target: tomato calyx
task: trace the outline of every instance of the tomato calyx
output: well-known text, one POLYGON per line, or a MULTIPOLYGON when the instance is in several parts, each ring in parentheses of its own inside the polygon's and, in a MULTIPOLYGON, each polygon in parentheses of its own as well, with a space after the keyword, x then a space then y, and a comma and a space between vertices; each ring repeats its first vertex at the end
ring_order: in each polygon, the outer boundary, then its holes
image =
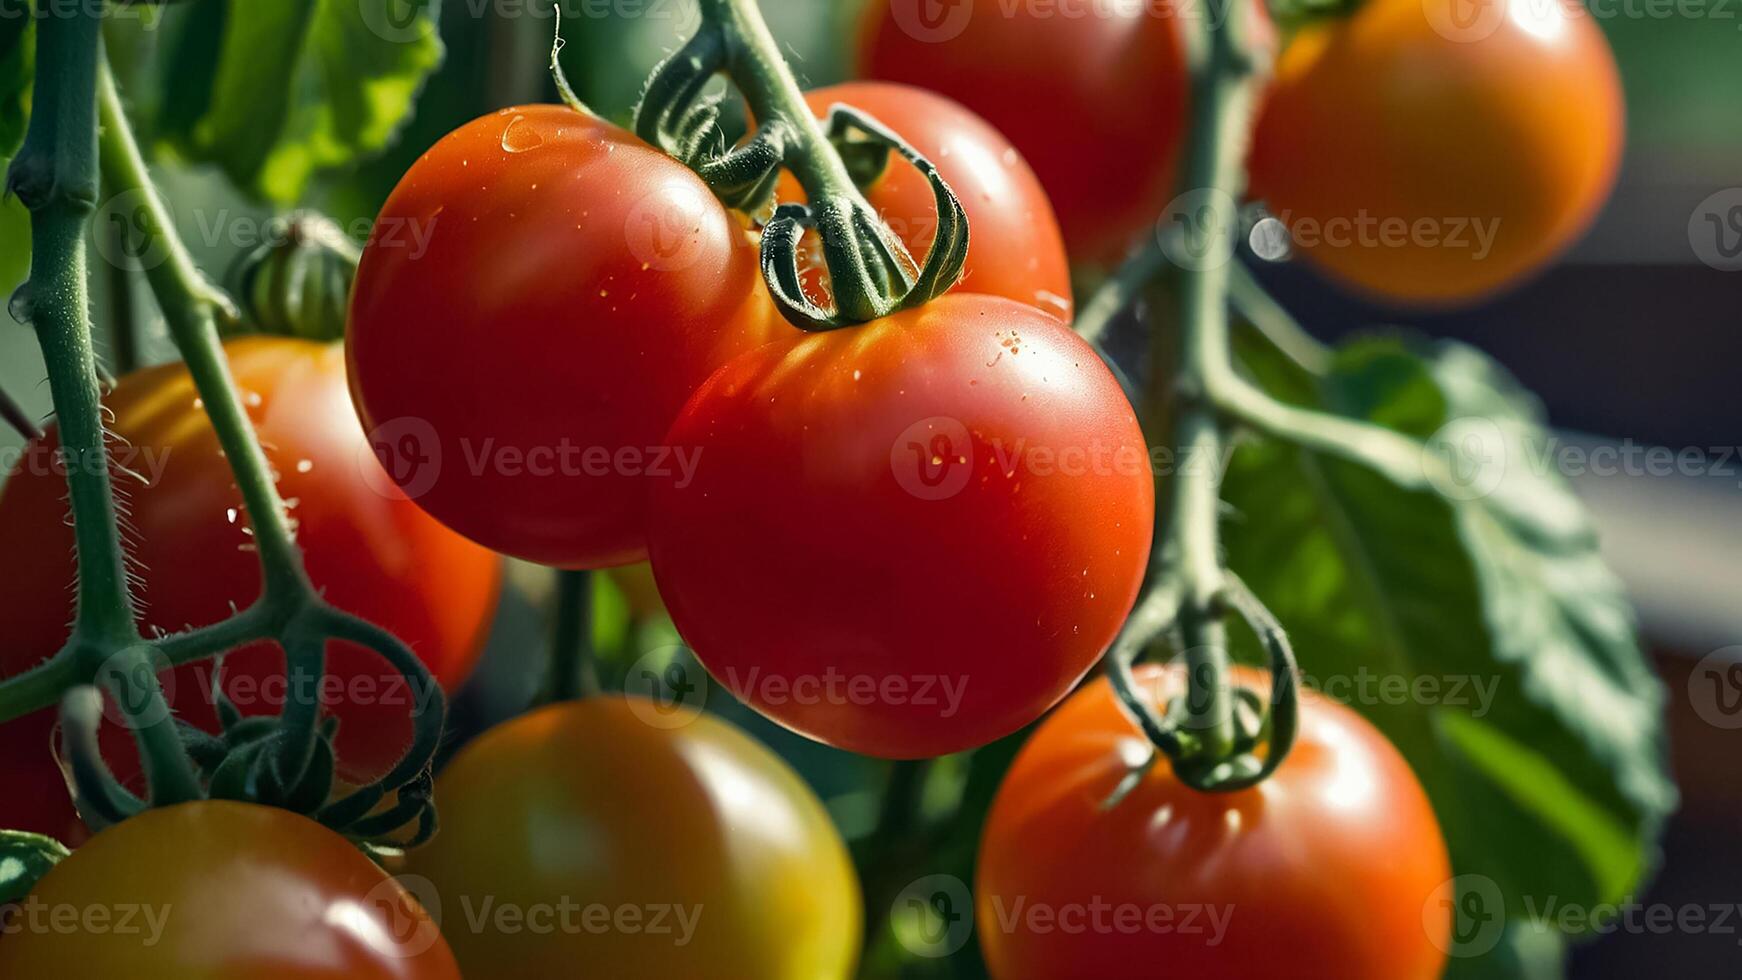
POLYGON ((1120 704, 1155 748, 1122 782, 1105 804, 1113 807, 1137 786, 1160 757, 1166 756, 1180 782, 1202 792, 1221 793, 1245 790, 1270 777, 1285 759, 1299 732, 1299 687, 1297 658, 1282 626, 1231 570, 1205 609, 1184 602, 1177 582, 1164 582, 1148 591, 1109 652, 1109 677, 1120 704), (1171 702, 1164 713, 1157 710, 1138 685, 1133 668, 1137 658, 1166 634, 1174 634, 1178 645, 1197 632, 1192 622, 1220 618, 1231 609, 1253 632, 1270 658, 1272 685, 1268 699, 1238 683, 1233 672, 1218 674, 1195 662, 1188 670, 1186 695, 1171 702), (1201 707, 1205 691, 1210 685, 1225 686, 1228 724, 1232 727, 1228 745, 1219 748, 1206 734, 1207 720, 1201 707))
POLYGON ((832 108, 825 126, 815 118, 754 5, 740 0, 708 0, 701 5, 703 20, 694 37, 655 69, 636 114, 635 133, 696 171, 724 204, 755 216, 767 211, 783 168, 790 168, 806 191, 808 203, 781 205, 763 229, 760 265, 777 307, 790 323, 807 331, 824 331, 876 319, 923 304, 943 293, 961 278, 968 247, 968 223, 962 204, 936 167, 900 136, 867 114, 840 104, 832 108), (893 150, 914 165, 934 192, 938 233, 922 266, 864 197, 863 188, 884 172, 893 150), (719 122, 721 96, 703 96, 702 89, 717 74, 726 74, 744 94, 758 123, 750 137, 728 150, 719 122), (832 309, 816 303, 802 289, 798 247, 807 229, 819 235, 832 287, 832 309))
POLYGON ((239 300, 239 316, 250 329, 268 334, 328 341, 340 339, 344 334, 348 301, 361 256, 360 248, 332 219, 313 211, 301 210, 275 219, 267 226, 262 244, 240 257, 228 277, 239 300))

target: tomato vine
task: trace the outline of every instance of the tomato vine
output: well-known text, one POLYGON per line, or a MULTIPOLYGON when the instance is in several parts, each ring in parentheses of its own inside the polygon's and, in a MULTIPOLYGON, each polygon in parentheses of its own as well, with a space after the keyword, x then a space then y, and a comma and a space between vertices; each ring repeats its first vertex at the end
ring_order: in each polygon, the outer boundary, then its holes
POLYGON ((232 305, 196 268, 157 195, 103 55, 99 9, 87 4, 77 12, 39 20, 36 108, 8 184, 32 213, 32 273, 12 307, 35 328, 47 365, 72 505, 78 572, 77 612, 72 635, 59 653, 30 671, 0 682, 0 722, 60 702, 80 794, 107 801, 110 818, 215 792, 306 810, 331 827, 361 838, 381 837, 415 820, 414 840, 434 832, 428 770, 443 729, 444 697, 428 671, 399 638, 326 602, 309 580, 279 493, 220 348, 216 322, 232 305), (165 249, 167 260, 146 273, 241 491, 262 571, 263 592, 257 602, 219 624, 148 638, 138 628, 110 469, 88 307, 84 232, 98 200, 99 173, 111 192, 136 197, 143 230, 165 249), (331 726, 321 724, 318 696, 328 640, 348 640, 373 651, 410 682, 414 741, 390 772, 340 799, 326 799, 332 780, 331 726), (219 745, 178 726, 155 677, 160 669, 215 656, 257 640, 275 640, 286 650, 288 698, 281 718, 269 725, 229 724, 219 745), (148 800, 134 799, 109 776, 94 743, 100 709, 80 687, 93 682, 109 685, 134 731, 148 775, 148 800), (205 751, 202 768, 214 770, 211 786, 201 785, 184 739, 205 751), (397 802, 370 815, 392 793, 397 802))

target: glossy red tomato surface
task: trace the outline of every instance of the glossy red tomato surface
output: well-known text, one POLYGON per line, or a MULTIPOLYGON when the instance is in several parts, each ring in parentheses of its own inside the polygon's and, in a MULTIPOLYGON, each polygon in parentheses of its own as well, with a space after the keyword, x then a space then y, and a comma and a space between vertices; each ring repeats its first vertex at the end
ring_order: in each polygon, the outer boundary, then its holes
POLYGON ((791 328, 778 318, 760 277, 756 247, 745 228, 689 169, 620 128, 562 106, 506 108, 468 123, 443 138, 411 167, 382 210, 358 271, 347 334, 353 393, 363 421, 405 491, 444 523, 493 549, 537 562, 572 567, 604 567, 643 557, 646 484, 676 466, 659 441, 689 393, 726 359, 791 328))
MULTIPOLYGON (((1027 303, 1069 322, 1073 309, 1069 264, 1053 210, 1035 175, 1010 142, 985 121, 951 99, 911 86, 877 82, 850 82, 807 92, 807 102, 820 119, 837 103, 860 109, 896 132, 934 165, 960 199, 970 226, 970 247, 962 279, 955 288, 965 292, 1001 296, 1027 303)), ((894 154, 884 174, 866 191, 867 200, 904 242, 916 261, 924 262, 937 232, 936 205, 930 184, 911 166, 894 154)), ((809 246, 806 287, 819 302, 826 297, 826 273, 815 235, 804 239, 809 246)), ((782 175, 780 201, 804 200, 804 193, 790 173, 782 175)))
POLYGON ((780 758, 731 725, 687 707, 632 697, 605 696, 545 707, 502 724, 464 748, 438 780, 443 829, 430 844, 408 855, 408 873, 428 880, 442 907, 444 931, 468 977, 607 977, 613 980, 847 980, 858 956, 862 913, 856 874, 845 846, 818 798, 780 758), (526 920, 502 917, 524 911, 526 920))
MULTIPOLYGON (((501 585, 501 559, 446 528, 402 496, 380 469, 351 408, 340 346, 285 338, 249 338, 226 344, 227 359, 290 511, 311 578, 333 604, 379 624, 407 642, 447 691, 456 690, 476 663, 501 585)), ((126 515, 143 628, 170 631, 218 622, 258 598, 262 579, 241 497, 190 376, 178 362, 130 373, 105 400, 118 463, 138 477, 113 470, 126 515)), ((67 523, 65 468, 53 462, 57 443, 53 430, 25 451, 0 489, 0 534, 9 555, 0 572, 0 675, 17 674, 55 653, 65 643, 73 613, 73 533, 67 523)), ((377 775, 391 766, 410 739, 411 691, 377 655, 348 643, 331 643, 322 701, 341 722, 336 742, 342 774, 352 778, 377 775)), ((68 795, 50 751, 52 709, 0 726, 0 825, 61 835, 73 818, 68 795)), ((225 690, 246 715, 277 714, 285 698, 283 657, 276 645, 261 644, 232 653, 224 661, 225 690)), ((166 696, 179 716, 211 731, 217 727, 209 692, 213 662, 184 665, 164 677, 166 696)), ((130 735, 116 723, 103 728, 104 751, 121 776, 137 773, 130 735)))
MULTIPOLYGON (((1116 806, 1103 805, 1149 747, 1103 678, 1084 687, 1043 723, 1020 752, 994 800, 982 838, 975 893, 977 931, 991 974, 998 980, 1182 977, 1237 980, 1259 977, 1355 980, 1436 980, 1450 948, 1451 913, 1437 898, 1451 877, 1447 850, 1429 800, 1403 757, 1372 725, 1347 707, 1310 694, 1303 699, 1299 740, 1273 777, 1253 789, 1223 794, 1200 793, 1179 782, 1163 762, 1116 806)), ((1140 687, 1159 708, 1184 693, 1182 672, 1151 665, 1139 670, 1140 687)), ((1260 679, 1242 670, 1245 685, 1262 690, 1260 679)))
POLYGON ((655 577, 677 627, 713 676, 762 713, 814 739, 885 758, 931 756, 977 746, 1024 726, 1062 697, 1108 645, 1133 602, 1149 553, 1154 479, 1129 402, 1093 351, 1057 319, 1003 298, 951 293, 914 311, 749 352, 725 366, 690 400, 668 438, 699 461, 690 479, 661 483, 654 494, 651 546, 655 577))
POLYGON ((1612 53, 1593 16, 1571 1, 1467 5, 1458 0, 1372 0, 1349 17, 1302 28, 1282 54, 1258 125, 1251 156, 1252 191, 1290 226, 1299 253, 1337 280, 1373 296, 1402 304, 1440 306, 1477 300, 1529 277, 1562 251, 1586 229, 1613 185, 1623 143, 1624 111, 1619 77, 1612 53))
POLYGON ((12 918, 0 949, 0 975, 10 980, 60 980, 70 977, 158 980, 458 980, 460 973, 440 931, 416 899, 350 842, 310 820, 287 811, 236 802, 203 801, 144 812, 96 836, 42 878, 12 918))
POLYGON ((1033 167, 1056 211, 1073 260, 1116 260, 1134 237, 1147 234, 1175 190, 1172 184, 1187 111, 1188 76, 1181 29, 1185 14, 1172 3, 1012 4, 1007 0, 963 0, 945 5, 924 0, 872 0, 861 27, 860 68, 866 77, 921 86, 959 101, 1005 135, 1033 167))

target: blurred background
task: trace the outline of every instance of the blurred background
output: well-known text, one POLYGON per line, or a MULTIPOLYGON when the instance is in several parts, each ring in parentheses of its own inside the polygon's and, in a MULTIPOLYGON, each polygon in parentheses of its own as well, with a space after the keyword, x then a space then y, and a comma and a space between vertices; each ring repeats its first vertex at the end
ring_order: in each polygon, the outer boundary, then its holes
MULTIPOLYGON (((1552 423, 1577 443, 1692 450, 1705 463, 1670 477, 1626 466, 1571 477, 1600 523, 1609 557, 1637 599, 1648 644, 1670 691, 1672 754, 1684 801, 1665 838, 1662 866, 1638 900, 1672 906, 1735 906, 1742 898, 1742 709, 1726 715, 1690 698, 1695 686, 1736 676, 1711 669, 1742 657, 1742 541, 1742 275, 1702 264, 1693 236, 1707 226, 1695 219, 1713 193, 1742 185, 1742 24, 1738 10, 1718 2, 1677 10, 1652 4, 1609 4, 1600 22, 1616 51, 1625 85, 1629 132, 1619 186, 1590 233, 1564 260, 1531 283, 1474 310, 1442 315, 1403 315, 1344 294, 1298 263, 1256 264, 1255 271, 1314 334, 1328 340, 1380 323, 1471 342, 1495 356, 1543 398, 1552 423)), ((393 148, 362 166, 318 180, 309 201, 355 230, 366 224, 409 161, 454 125, 503 104, 554 99, 544 68, 552 24, 520 6, 448 0, 441 15, 446 57, 416 103, 416 113, 393 148)), ((562 61, 581 96, 603 113, 625 120, 648 70, 694 22, 683 1, 646 4, 647 16, 570 15, 562 61)), ((1742 912, 1729 933, 1634 930, 1597 938, 1571 953, 1570 977, 1737 976, 1742 965, 1742 912)), ((458 708, 463 723, 479 727, 525 703, 538 674, 540 576, 526 571, 506 601, 489 666, 458 708)), ((203 202, 179 215, 182 233, 207 271, 220 276, 247 245, 220 232, 270 215, 209 169, 170 166, 160 176, 170 200, 203 202)), ((868 832, 888 767, 797 740, 728 705, 725 710, 790 757, 825 797, 850 839, 868 832)), ((849 41, 859 0, 764 0, 763 6, 804 84, 825 84, 851 76, 849 41)), ((144 123, 174 111, 174 85, 143 74, 172 59, 148 57, 164 32, 136 31, 114 51, 127 90, 136 96, 144 123)), ((36 415, 46 415, 49 400, 34 340, 26 329, 0 317, 0 383, 36 415)), ((601 584, 620 616, 605 615, 600 638, 626 662, 675 642, 657 621, 629 624, 636 583, 601 584)), ((14 201, 0 207, 0 287, 9 291, 26 273, 27 222, 14 201)), ((96 317, 130 304, 149 326, 157 315, 148 295, 100 260, 95 295, 96 317)), ((946 759, 914 793, 931 794, 920 805, 946 811, 977 788, 966 767, 946 759)), ((939 975, 937 966, 904 961, 894 947, 873 953, 866 970, 881 975, 939 975)), ((947 838, 916 863, 960 861, 969 839, 947 838)), ((172 356, 159 328, 148 326, 147 359, 172 356)), ((18 438, 0 428, 0 458, 9 461, 18 438)), ((1724 702, 1742 704, 1742 686, 1724 702)))

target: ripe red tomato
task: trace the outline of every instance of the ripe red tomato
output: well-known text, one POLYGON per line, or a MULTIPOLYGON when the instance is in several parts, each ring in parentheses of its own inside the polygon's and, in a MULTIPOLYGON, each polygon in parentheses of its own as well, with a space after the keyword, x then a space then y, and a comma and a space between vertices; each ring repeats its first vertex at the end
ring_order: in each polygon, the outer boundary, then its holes
POLYGON ((1346 19, 1304 27, 1283 52, 1257 128, 1251 158, 1252 188, 1291 227, 1299 253, 1340 281, 1389 301, 1434 305, 1470 301, 1518 282, 1555 257, 1587 227, 1613 185, 1623 140, 1623 102, 1614 57, 1593 18, 1571 0, 1538 4, 1474 5, 1474 21, 1458 0, 1371 0, 1346 19))
POLYGON ((529 560, 568 567, 605 567, 643 558, 645 485, 675 465, 660 440, 689 393, 730 356, 792 329, 779 320, 760 276, 757 249, 742 222, 725 209, 691 170, 619 128, 563 106, 509 108, 466 124, 439 141, 408 171, 382 210, 358 272, 346 335, 358 411, 397 481, 437 518, 479 543, 529 560))
POLYGON ((95 837, 44 876, 9 921, 9 934, 0 943, 0 975, 10 980, 58 980, 65 977, 126 977, 132 980, 338 980, 459 980, 458 968, 436 925, 412 896, 348 841, 304 817, 282 810, 228 801, 203 801, 143 812, 95 837))
POLYGON ((468 977, 570 977, 581 963, 589 977, 804 980, 850 977, 859 946, 861 915, 857 878, 845 847, 817 797, 777 756, 725 722, 685 707, 631 697, 604 697, 549 706, 496 727, 462 750, 438 780, 443 829, 430 844, 409 854, 407 872, 428 880, 439 899, 444 931, 468 977))
MULTIPOLYGON (((805 96, 811 109, 821 118, 837 103, 859 108, 892 129, 932 162, 959 197, 970 225, 970 247, 962 281, 955 288, 967 292, 1007 297, 1036 307, 1069 323, 1073 308, 1069 266, 1052 207, 1033 172, 1007 140, 982 119, 950 99, 911 86, 874 82, 851 82, 812 91, 805 96)), ((892 154, 890 166, 867 192, 868 201, 907 245, 915 260, 923 262, 936 235, 936 206, 931 187, 914 168, 892 154)), ((816 235, 807 236, 806 288, 819 302, 825 295, 826 272, 816 235)), ((783 174, 778 198, 782 201, 804 201, 805 194, 791 174, 783 174)))
MULTIPOLYGON (((999 980, 1151 977, 1164 964, 1167 975, 1236 979, 1334 977, 1344 980, 1433 980, 1440 976, 1450 944, 1451 915, 1434 897, 1451 876, 1446 848, 1429 800, 1403 757, 1373 726, 1347 707, 1309 694, 1302 703, 1300 738, 1275 775, 1254 789, 1224 794, 1203 794, 1180 783, 1164 762, 1115 807, 1102 805, 1149 747, 1102 678, 1069 699, 1025 744, 995 798, 982 839, 975 894, 977 928, 991 974, 999 980)), ((1139 685, 1159 707, 1183 693, 1183 672, 1151 665, 1138 670, 1139 685)), ((1261 679, 1242 671, 1245 682, 1261 690, 1261 679)))
MULTIPOLYGON (((335 605, 369 619, 406 641, 449 693, 462 684, 477 660, 501 584, 501 559, 442 526, 400 494, 375 462, 349 401, 340 346, 285 338, 248 338, 226 344, 229 363, 288 505, 312 580, 335 605)), ((167 631, 217 622, 259 597, 261 576, 239 493, 187 370, 177 362, 130 373, 106 399, 117 461, 145 481, 115 472, 130 529, 143 626, 167 631)), ((53 654, 65 642, 73 612, 73 534, 66 522, 64 467, 53 462, 58 444, 53 430, 25 451, 0 492, 0 534, 10 554, 0 572, 0 675, 16 674, 53 654)), ((341 721, 336 743, 344 776, 356 780, 385 772, 410 740, 411 693, 378 656, 350 643, 331 643, 322 700, 341 721)), ((0 783, 8 787, 0 825, 63 834, 73 818, 64 783, 50 753, 51 708, 0 727, 0 783)), ((259 644, 230 654, 224 661, 225 689, 246 715, 277 714, 284 700, 283 655, 276 645, 259 644)), ((165 677, 166 696, 181 717, 211 731, 218 726, 209 693, 213 662, 184 665, 165 677)), ((105 753, 123 778, 138 771, 129 734, 119 725, 104 726, 105 753)))
POLYGON ((1152 473, 1137 422, 1123 393, 1092 350, 1055 318, 1012 300, 953 292, 920 308, 870 323, 760 348, 729 363, 695 394, 674 425, 668 441, 697 460, 692 474, 655 487, 649 537, 656 580, 681 633, 713 676, 761 712, 796 731, 842 748, 883 757, 928 757, 981 745, 1031 722, 1066 693, 1108 645, 1132 605, 1148 556, 1153 516, 1152 473))
POLYGON ((1033 167, 1056 210, 1072 259, 1115 260, 1132 238, 1150 228, 1174 193, 1173 178, 1187 106, 1188 70, 1180 28, 1184 15, 1173 3, 1084 5, 1073 12, 1061 5, 1009 4, 1009 0, 967 0, 939 5, 922 0, 877 0, 869 5, 861 31, 860 66, 865 76, 916 85, 948 95, 979 115, 1010 140, 1033 167))

